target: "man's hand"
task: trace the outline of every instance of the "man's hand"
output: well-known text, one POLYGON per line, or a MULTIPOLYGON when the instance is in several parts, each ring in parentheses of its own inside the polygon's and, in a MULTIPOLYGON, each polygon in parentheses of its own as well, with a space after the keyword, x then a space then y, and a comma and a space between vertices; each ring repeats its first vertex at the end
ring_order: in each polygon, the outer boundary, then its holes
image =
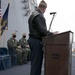
POLYGON ((22 46, 18 46, 16 47, 20 49, 21 47, 22 46))
POLYGON ((25 45, 26 48, 29 48, 29 45, 25 45))
POLYGON ((56 31, 52 33, 55 35, 56 34, 60 34, 58 33, 60 32, 56 31))

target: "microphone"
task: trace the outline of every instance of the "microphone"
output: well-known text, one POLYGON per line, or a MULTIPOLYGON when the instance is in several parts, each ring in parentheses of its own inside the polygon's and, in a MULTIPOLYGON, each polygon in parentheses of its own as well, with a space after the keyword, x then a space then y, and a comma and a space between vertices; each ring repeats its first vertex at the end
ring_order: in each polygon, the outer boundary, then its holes
POLYGON ((55 12, 51 12, 50 15, 55 14, 57 13, 55 12))

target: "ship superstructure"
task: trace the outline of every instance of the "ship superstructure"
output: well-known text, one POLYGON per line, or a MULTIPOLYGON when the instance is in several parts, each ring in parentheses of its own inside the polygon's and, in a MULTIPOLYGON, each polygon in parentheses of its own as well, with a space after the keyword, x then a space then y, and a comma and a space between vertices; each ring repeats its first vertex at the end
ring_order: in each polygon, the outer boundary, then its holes
POLYGON ((7 41, 11 36, 12 32, 16 32, 17 36, 16 39, 19 40, 22 36, 23 33, 26 33, 28 39, 28 32, 29 34, 28 25, 28 19, 30 15, 35 9, 37 5, 37 0, 1 0, 1 15, 3 16, 4 13, 7 7, 8 3, 10 3, 9 9, 8 20, 8 30, 6 30, 4 31, 2 36, 0 36, 0 47, 7 47, 7 41))

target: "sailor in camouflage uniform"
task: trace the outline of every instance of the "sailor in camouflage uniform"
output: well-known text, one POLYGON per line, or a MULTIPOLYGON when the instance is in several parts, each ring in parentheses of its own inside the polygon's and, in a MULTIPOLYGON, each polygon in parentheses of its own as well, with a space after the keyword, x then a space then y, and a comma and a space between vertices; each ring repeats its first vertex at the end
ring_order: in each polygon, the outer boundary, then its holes
POLYGON ((20 45, 19 47, 19 42, 15 39, 16 37, 16 33, 12 33, 12 37, 7 41, 7 46, 12 49, 13 49, 14 53, 18 54, 17 55, 17 59, 19 60, 17 60, 19 64, 22 64, 22 51, 20 45))
POLYGON ((26 63, 28 60, 27 56, 28 57, 29 56, 30 58, 30 51, 28 43, 26 38, 26 34, 25 32, 22 36, 22 37, 19 41, 19 43, 21 47, 23 52, 24 52, 23 57, 23 61, 24 59, 26 63))

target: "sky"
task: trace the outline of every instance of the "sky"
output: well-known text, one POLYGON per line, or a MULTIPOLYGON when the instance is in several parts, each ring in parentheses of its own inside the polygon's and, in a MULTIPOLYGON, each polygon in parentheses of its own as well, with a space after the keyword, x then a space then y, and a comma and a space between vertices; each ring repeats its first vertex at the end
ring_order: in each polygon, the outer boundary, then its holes
MULTIPOLYGON (((53 17, 54 16, 49 14, 52 12, 57 12, 54 18, 51 26, 51 30, 49 30, 54 32, 57 31, 60 33, 65 32, 70 30, 71 31, 74 33, 73 38, 74 42, 75 40, 74 36, 75 34, 75 8, 74 10, 75 6, 75 0, 44 0, 47 4, 47 8, 44 15, 46 20, 47 28, 48 30, 50 25, 50 24, 53 17)), ((38 3, 42 0, 37 0, 37 4, 40 4, 38 3)))

